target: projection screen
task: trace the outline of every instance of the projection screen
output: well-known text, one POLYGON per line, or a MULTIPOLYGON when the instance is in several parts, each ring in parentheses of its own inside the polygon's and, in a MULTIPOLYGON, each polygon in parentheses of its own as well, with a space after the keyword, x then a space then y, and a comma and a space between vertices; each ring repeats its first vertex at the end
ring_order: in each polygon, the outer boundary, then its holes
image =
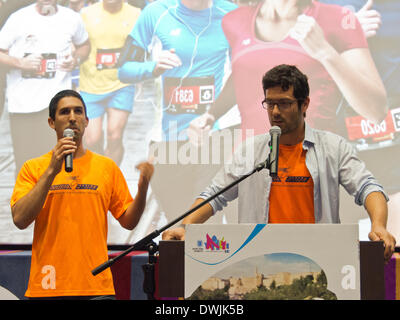
MULTIPOLYGON (((309 78, 311 103, 305 119, 312 127, 331 131, 343 136, 352 143, 370 170, 384 187, 390 198, 388 228, 399 240, 400 184, 399 153, 400 111, 400 28, 400 2, 393 0, 350 0, 298 1, 290 11, 280 11, 285 1, 268 0, 231 2, 227 0, 212 0, 207 8, 196 9, 192 0, 123 1, 134 8, 123 20, 114 20, 122 39, 128 38, 130 52, 123 50, 125 42, 117 41, 111 20, 102 23, 100 1, 58 1, 57 11, 47 17, 72 17, 64 23, 71 27, 58 30, 50 21, 47 27, 38 28, 35 14, 21 14, 27 7, 51 1, 2 0, 0 10, 0 78, 0 244, 31 244, 33 234, 33 225, 24 230, 17 229, 11 218, 10 199, 18 171, 23 162, 52 150, 56 143, 55 133, 48 125, 48 103, 57 90, 71 88, 81 92, 90 108, 89 129, 85 147, 113 158, 122 170, 132 194, 136 195, 139 172, 134 166, 150 157, 154 159, 155 171, 148 196, 147 207, 137 227, 132 231, 124 230, 109 213, 108 244, 131 244, 186 212, 200 192, 210 183, 213 176, 230 158, 237 145, 250 136, 267 133, 269 129, 267 114, 261 107, 263 96, 261 80, 264 73, 278 64, 296 65, 309 78), (63 61, 75 52, 85 38, 85 30, 92 45, 89 57, 71 72, 61 68, 63 61), (30 72, 11 66, 6 57, 25 58, 38 53, 42 62, 40 71, 30 72), (111 94, 117 90, 125 90, 124 101, 112 101, 111 94), (102 47, 101 41, 109 36, 115 38, 115 46, 102 47), (333 65, 326 58, 327 51, 338 58, 333 65), (61 49, 55 45, 63 38, 68 45, 61 49), (35 85, 21 84, 29 78, 35 78, 35 85), (160 61, 167 61, 170 67, 160 67, 160 61), (115 80, 120 81, 117 87, 107 86, 115 80), (114 103, 124 108, 114 113, 114 103), (50 83, 59 77, 63 77, 56 86, 50 83), (84 30, 76 30, 83 25, 84 30)), ((342 190, 341 197, 341 220, 345 223, 360 223, 368 217, 364 209, 356 206, 352 197, 342 190)), ((238 203, 234 202, 206 223, 236 223, 238 203)))

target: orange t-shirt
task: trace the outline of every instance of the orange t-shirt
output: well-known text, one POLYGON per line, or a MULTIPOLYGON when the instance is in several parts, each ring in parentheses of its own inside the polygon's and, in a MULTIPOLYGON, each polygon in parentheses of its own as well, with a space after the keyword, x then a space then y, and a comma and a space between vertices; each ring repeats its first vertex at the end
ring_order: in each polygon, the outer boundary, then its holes
POLYGON ((305 164, 306 150, 303 150, 302 142, 294 146, 279 145, 278 175, 272 182, 269 199, 269 223, 315 223, 314 210, 314 203, 313 180, 305 164))
MULTIPOLYGON (((119 218, 133 200, 121 171, 112 160, 91 152, 87 150, 85 156, 73 160, 73 170, 70 174, 63 170, 55 177, 43 207, 35 221, 32 249, 31 270, 26 297, 101 295, 115 294, 111 272, 109 268, 95 276, 91 275, 91 270, 108 260, 107 243, 107 215, 109 210, 115 218, 119 218)), ((25 163, 18 176, 10 204, 13 205, 33 188, 50 163, 51 152, 40 157, 30 160, 25 163)))

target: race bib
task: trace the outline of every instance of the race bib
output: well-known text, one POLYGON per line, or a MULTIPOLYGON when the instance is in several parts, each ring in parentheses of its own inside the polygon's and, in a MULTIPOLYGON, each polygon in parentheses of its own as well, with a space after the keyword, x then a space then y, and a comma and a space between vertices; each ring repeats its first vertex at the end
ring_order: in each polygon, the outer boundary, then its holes
MULTIPOLYGON (((55 77, 56 71, 57 59, 57 55, 54 53, 45 53, 41 54, 42 57, 40 66, 39 70, 35 71, 22 71, 22 77, 25 78, 45 78, 50 79, 55 77)), ((24 56, 25 57, 31 54, 32 53, 25 53, 24 56)))
POLYGON ((115 68, 115 67, 117 63, 121 52, 121 48, 117 48, 115 49, 97 49, 96 56, 96 68, 99 70, 110 69, 115 68))
POLYGON ((362 139, 367 140, 371 142, 377 142, 387 140, 393 140, 396 133, 400 131, 400 107, 395 109, 391 109, 386 117, 380 124, 376 124, 369 120, 361 116, 347 117, 345 120, 348 135, 348 139, 351 141, 362 139))
POLYGON ((164 103, 167 112, 172 113, 179 114, 183 113, 202 114, 206 111, 210 104, 214 103, 215 95, 214 77, 200 77, 184 78, 186 79, 168 77, 164 79, 164 103))

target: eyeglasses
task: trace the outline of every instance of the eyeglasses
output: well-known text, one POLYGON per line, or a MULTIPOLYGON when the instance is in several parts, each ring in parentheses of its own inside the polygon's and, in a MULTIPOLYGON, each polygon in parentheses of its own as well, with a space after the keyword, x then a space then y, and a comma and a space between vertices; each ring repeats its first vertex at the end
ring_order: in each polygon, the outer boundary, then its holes
POLYGON ((289 109, 293 103, 297 102, 297 100, 268 100, 266 99, 262 101, 262 106, 264 109, 272 111, 274 109, 275 105, 277 105, 279 110, 282 111, 289 109))

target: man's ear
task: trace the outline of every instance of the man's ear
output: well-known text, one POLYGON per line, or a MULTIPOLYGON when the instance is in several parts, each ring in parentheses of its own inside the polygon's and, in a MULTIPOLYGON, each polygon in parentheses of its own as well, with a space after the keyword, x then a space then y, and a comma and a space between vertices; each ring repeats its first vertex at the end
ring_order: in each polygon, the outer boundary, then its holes
POLYGON ((50 117, 48 119, 48 123, 50 127, 51 128, 55 130, 54 120, 50 117))
POLYGON ((310 99, 308 96, 304 101, 301 107, 302 112, 304 116, 305 118, 306 116, 306 112, 309 106, 310 100, 310 99))

